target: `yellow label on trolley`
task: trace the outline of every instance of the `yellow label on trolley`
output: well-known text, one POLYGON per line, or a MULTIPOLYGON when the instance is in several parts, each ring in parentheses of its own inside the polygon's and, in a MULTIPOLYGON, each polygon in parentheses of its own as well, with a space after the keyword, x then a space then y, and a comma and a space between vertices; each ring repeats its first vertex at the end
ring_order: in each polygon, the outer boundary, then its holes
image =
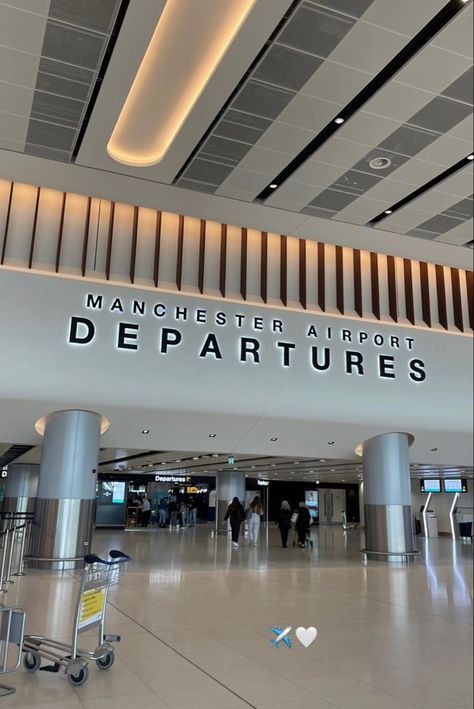
POLYGON ((82 628, 88 625, 102 620, 104 612, 105 598, 104 589, 93 589, 83 593, 81 604, 81 609, 78 627, 82 628))

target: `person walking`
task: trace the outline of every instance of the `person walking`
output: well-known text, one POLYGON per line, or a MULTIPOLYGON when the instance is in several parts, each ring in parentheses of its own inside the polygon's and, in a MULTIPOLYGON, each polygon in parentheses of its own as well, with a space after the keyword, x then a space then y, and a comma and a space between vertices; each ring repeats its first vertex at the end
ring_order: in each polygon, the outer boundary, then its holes
POLYGON ((260 527, 262 512, 263 514, 263 509, 260 497, 256 496, 249 507, 247 518, 248 523, 249 541, 249 545, 257 546, 258 542, 260 527))
POLYGON ((229 519, 232 533, 232 543, 234 548, 239 548, 239 538, 241 525, 245 518, 245 510, 237 497, 234 497, 227 510, 224 520, 225 522, 229 519))
POLYGON ((189 509, 188 516, 188 522, 190 527, 195 527, 197 522, 197 503, 195 498, 191 497, 189 502, 188 511, 189 509))
POLYGON ((305 548, 306 541, 306 537, 311 525, 311 518, 310 513, 303 500, 299 505, 297 512, 298 516, 295 525, 298 537, 298 546, 301 548, 305 548))
POLYGON ((288 537, 291 526, 291 508, 287 500, 283 500, 279 512, 278 525, 281 537, 282 545, 283 548, 287 548, 288 537))
POLYGON ((177 520, 178 508, 176 502, 174 498, 170 498, 168 505, 168 510, 170 521, 170 528, 178 526, 178 518, 177 520))
POLYGON ((188 524, 188 506, 183 499, 180 504, 180 507, 179 512, 181 516, 181 526, 185 528, 188 524))
POLYGON ((142 509, 141 522, 141 526, 145 528, 149 524, 151 513, 151 505, 150 501, 147 496, 143 496, 142 504, 141 511, 142 509))
POLYGON ((162 497, 159 503, 159 526, 161 527, 165 527, 167 514, 168 498, 166 497, 162 497))

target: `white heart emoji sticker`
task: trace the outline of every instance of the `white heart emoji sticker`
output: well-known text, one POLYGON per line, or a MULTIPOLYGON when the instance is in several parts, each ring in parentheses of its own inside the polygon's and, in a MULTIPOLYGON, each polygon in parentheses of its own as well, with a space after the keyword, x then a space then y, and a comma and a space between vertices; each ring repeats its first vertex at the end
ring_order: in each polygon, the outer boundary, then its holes
POLYGON ((295 632, 297 638, 302 645, 307 648, 313 643, 317 636, 318 632, 316 628, 311 626, 307 628, 302 627, 298 627, 295 632))

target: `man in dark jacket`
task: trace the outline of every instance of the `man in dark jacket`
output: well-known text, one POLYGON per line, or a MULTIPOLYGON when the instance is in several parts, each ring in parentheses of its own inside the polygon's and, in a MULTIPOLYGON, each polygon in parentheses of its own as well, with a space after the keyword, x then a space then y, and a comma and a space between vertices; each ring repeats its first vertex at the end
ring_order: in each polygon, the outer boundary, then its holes
POLYGON ((227 510, 224 520, 229 520, 232 533, 232 542, 235 549, 239 546, 239 538, 241 525, 245 518, 245 510, 237 497, 234 497, 227 510))
POLYGON ((310 513, 304 502, 300 502, 297 512, 298 512, 298 518, 296 522, 295 526, 298 536, 298 543, 299 547, 305 547, 306 537, 311 525, 311 518, 310 513))

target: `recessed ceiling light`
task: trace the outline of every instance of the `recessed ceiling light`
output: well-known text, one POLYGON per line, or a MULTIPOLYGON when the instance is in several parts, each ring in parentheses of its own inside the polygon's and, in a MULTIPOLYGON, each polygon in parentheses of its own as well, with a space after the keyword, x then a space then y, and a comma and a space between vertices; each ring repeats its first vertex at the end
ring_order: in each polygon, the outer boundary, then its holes
POLYGON ((383 212, 387 215, 388 215, 392 214, 392 210, 390 209, 388 209, 383 212))
POLYGON ((331 472, 335 472, 335 469, 331 469, 331 472))
POLYGON ((316 480, 315 483, 318 484, 321 482, 318 480, 316 480))
POLYGON ((271 467, 276 467, 276 464, 271 464, 271 467))
POLYGON ((269 186, 270 189, 276 189, 278 186, 278 184, 276 183, 271 183, 269 186))
POLYGON ((435 452, 439 450, 438 449, 437 447, 433 447, 435 448, 431 448, 431 452, 435 452))
POLYGON ((320 462, 326 462, 326 459, 320 459, 320 462))
POLYGON ((219 454, 215 453, 210 457, 219 457, 219 454))
POLYGON ((338 117, 335 119, 335 123, 339 125, 343 123, 345 119, 342 117, 338 117))
POLYGON ((193 459, 193 460, 197 460, 200 458, 198 456, 194 456, 193 459))
POLYGON ((314 473, 314 470, 309 470, 309 473, 314 473))
POLYGON ((149 434, 150 430, 149 432, 149 429, 143 429, 141 432, 141 433, 147 435, 145 434, 149 434))
POLYGON ((299 464, 300 461, 294 461, 294 464, 299 464))
POLYGON ((274 442, 278 440, 278 437, 274 437, 270 438, 270 441, 274 442))
POLYGON ((211 438, 215 438, 216 436, 216 434, 214 433, 210 433, 209 436, 211 438))
POLYGON ((342 482, 345 482, 345 479, 341 479, 342 482))
POLYGON ((334 445, 335 443, 335 441, 328 441, 328 445, 334 445))
POLYGON ((474 154, 471 154, 467 156, 467 159, 472 161, 473 159, 474 161, 474 154))
POLYGON ((175 462, 177 463, 181 462, 180 458, 179 460, 178 458, 175 462))

